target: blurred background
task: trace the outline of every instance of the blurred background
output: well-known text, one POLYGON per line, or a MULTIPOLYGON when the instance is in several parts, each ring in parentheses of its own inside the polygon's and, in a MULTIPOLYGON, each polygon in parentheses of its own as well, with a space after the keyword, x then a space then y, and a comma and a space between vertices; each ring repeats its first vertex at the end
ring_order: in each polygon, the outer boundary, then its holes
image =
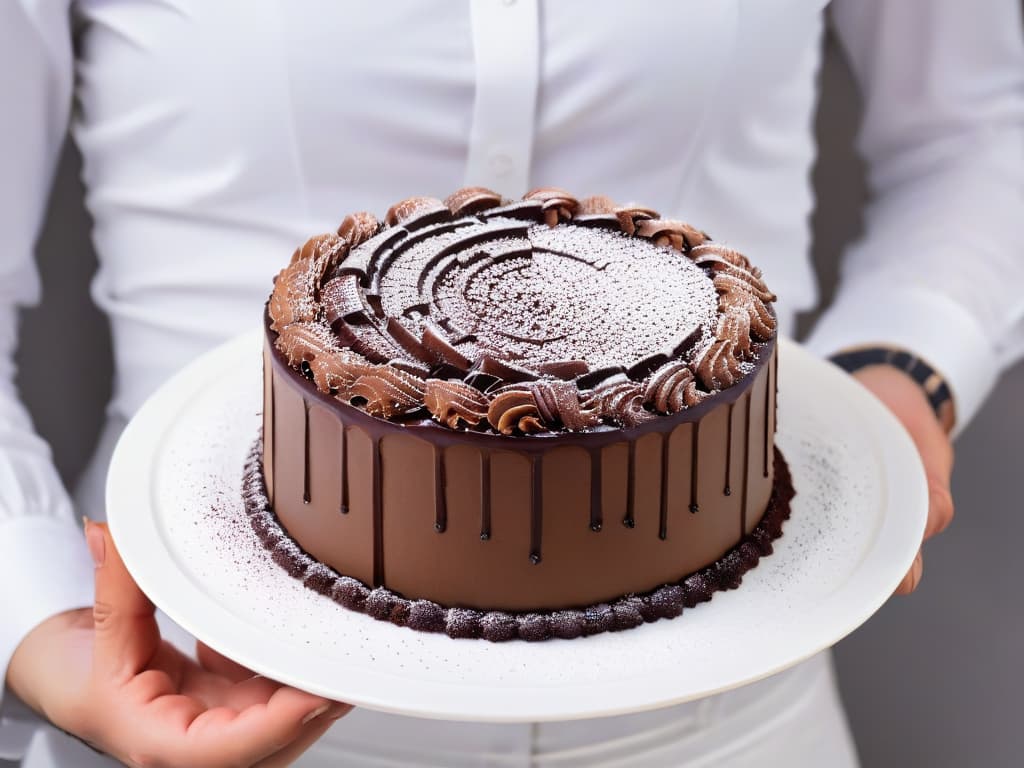
MULTIPOLYGON (((1009 373, 958 442, 953 490, 958 515, 949 532, 925 546, 925 578, 914 596, 895 599, 836 649, 842 692, 864 766, 994 767, 1022 765, 1024 744, 1019 692, 1024 688, 1024 612, 1020 595, 1019 547, 1024 538, 1024 505, 1019 483, 1024 464, 1024 364, 1009 373)), ((40 432, 50 440, 61 476, 71 485, 83 468, 97 436, 110 386, 110 350, 107 323, 88 298, 87 284, 95 269, 87 215, 83 209, 78 157, 72 147, 65 148, 38 251, 44 282, 43 305, 24 313, 18 382, 40 432)), ((841 55, 829 40, 822 75, 824 88, 816 126, 822 151, 814 172, 819 203, 813 219, 816 259, 825 303, 831 295, 838 258, 845 244, 858 235, 864 190, 861 168, 851 146, 860 115, 857 94, 841 55)), ((809 315, 800 325, 805 331, 814 319, 809 315)))

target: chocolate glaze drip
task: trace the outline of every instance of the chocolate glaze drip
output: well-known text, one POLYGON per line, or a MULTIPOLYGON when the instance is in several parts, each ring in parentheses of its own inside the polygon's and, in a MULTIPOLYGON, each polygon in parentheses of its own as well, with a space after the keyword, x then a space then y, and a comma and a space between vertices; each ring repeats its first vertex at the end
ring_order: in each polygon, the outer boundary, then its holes
POLYGON ((340 482, 341 486, 340 497, 340 512, 346 516, 349 512, 348 485, 348 472, 349 450, 346 435, 347 431, 343 423, 340 427, 340 447, 342 456, 340 467, 340 482))
POLYGON ((277 458, 276 443, 277 434, 276 421, 277 408, 275 406, 275 378, 272 374, 270 377, 270 423, 271 439, 272 475, 270 482, 271 490, 270 501, 273 505, 277 486, 276 477, 277 458))
POLYGON ((410 600, 393 591, 379 586, 372 590, 356 579, 342 575, 308 555, 284 532, 269 503, 260 459, 263 448, 258 440, 246 463, 242 494, 248 521, 261 544, 290 576, 301 579, 305 586, 349 609, 367 614, 376 619, 420 631, 446 633, 453 638, 477 638, 497 643, 518 639, 532 643, 555 637, 569 639, 610 631, 625 631, 656 620, 674 618, 713 598, 715 591, 738 588, 744 574, 773 552, 773 542, 782 535, 783 524, 790 517, 790 502, 795 495, 786 462, 777 448, 774 452, 775 478, 771 498, 759 523, 719 560, 679 580, 639 594, 628 594, 611 601, 575 608, 526 612, 486 611, 443 606, 428 600, 410 600))
POLYGON ((303 502, 308 505, 311 501, 310 488, 310 434, 309 415, 310 405, 308 401, 304 401, 304 437, 303 441, 304 451, 303 466, 304 466, 303 489, 303 502))
POLYGON ((742 487, 740 511, 740 535, 742 536, 745 532, 745 518, 748 500, 749 480, 750 446, 750 437, 751 403, 753 399, 753 394, 751 391, 745 399, 744 444, 744 459, 743 464, 742 487))
POLYGON ((777 433, 777 429, 778 421, 777 417, 778 403, 778 356, 775 356, 774 364, 775 368, 774 385, 773 412, 773 435, 777 433))
POLYGON ((490 454, 485 452, 481 452, 480 457, 480 465, 481 479, 480 483, 481 491, 481 529, 480 538, 485 541, 489 540, 491 535, 491 479, 490 454))
POLYGON ((634 507, 635 487, 635 471, 636 465, 635 442, 630 441, 628 445, 627 493, 626 504, 626 512, 622 523, 627 527, 631 529, 635 527, 635 511, 634 507))
POLYGON ((373 544, 374 548, 373 567, 374 587, 383 586, 385 577, 384 568, 384 544, 383 519, 381 448, 379 436, 372 436, 371 484, 373 524, 373 544))
POLYGON ((530 561, 534 564, 540 564, 541 560, 542 529, 543 523, 543 482, 541 457, 538 453, 531 458, 531 503, 530 526, 530 561))
POLYGON ((669 497, 669 488, 670 450, 671 432, 664 432, 661 438, 661 493, 659 515, 659 538, 663 540, 667 539, 667 528, 669 497))
POLYGON ((699 436, 700 422, 694 422, 692 430, 691 457, 691 474, 690 489, 691 487, 689 510, 691 514, 695 514, 699 511, 698 496, 699 436))
POLYGON ((769 417, 771 406, 772 368, 772 363, 770 361, 769 366, 765 376, 764 389, 764 422, 763 426, 764 438, 763 477, 767 478, 769 475, 769 463, 768 458, 770 447, 771 435, 769 432, 769 417))
POLYGON ((435 520, 434 527, 437 532, 442 533, 447 529, 447 506, 445 474, 444 452, 442 447, 436 446, 434 450, 434 486, 435 508, 435 520))
POLYGON ((597 447, 588 449, 590 464, 590 530, 600 532, 603 526, 602 483, 602 461, 603 457, 601 448, 597 447))
POLYGON ((728 420, 726 450, 725 473, 725 481, 723 491, 724 496, 731 496, 732 491, 730 486, 731 478, 732 452, 732 440, 734 425, 733 421, 734 415, 735 403, 730 403, 728 407, 728 420))

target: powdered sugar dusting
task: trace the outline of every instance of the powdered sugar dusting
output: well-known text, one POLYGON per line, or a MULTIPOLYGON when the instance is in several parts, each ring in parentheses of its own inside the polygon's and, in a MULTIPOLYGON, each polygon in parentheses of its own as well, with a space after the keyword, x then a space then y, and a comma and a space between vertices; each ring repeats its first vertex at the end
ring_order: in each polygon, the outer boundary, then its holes
POLYGON ((399 247, 383 268, 379 283, 384 309, 416 333, 423 312, 428 311, 456 337, 475 336, 459 350, 471 359, 483 351, 496 358, 533 367, 560 360, 583 360, 592 368, 625 367, 660 354, 671 358, 683 350, 691 361, 693 349, 681 349, 687 341, 701 350, 711 342, 717 316, 717 294, 707 274, 680 253, 616 231, 568 225, 552 227, 540 223, 529 226, 525 237, 484 237, 523 226, 521 222, 496 216, 485 224, 473 224, 448 231, 439 231, 407 247, 399 247), (445 248, 455 252, 455 257, 437 258, 445 248))

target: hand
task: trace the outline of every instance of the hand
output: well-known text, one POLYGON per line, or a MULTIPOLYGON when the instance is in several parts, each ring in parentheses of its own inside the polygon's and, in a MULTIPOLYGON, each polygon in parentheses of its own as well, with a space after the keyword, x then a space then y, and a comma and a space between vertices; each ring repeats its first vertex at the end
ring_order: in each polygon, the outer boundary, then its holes
POLYGON ((258 676, 200 644, 196 662, 161 639, 152 604, 137 587, 124 566, 105 525, 86 522, 86 538, 95 563, 95 607, 58 614, 39 625, 18 645, 8 670, 8 685, 23 701, 59 727, 131 766, 179 766, 190 768, 237 766, 268 768, 290 764, 352 707, 291 688, 258 676))
MULTIPOLYGON (((906 429, 917 448, 924 466, 928 487, 929 501, 928 518, 924 534, 924 540, 945 530, 952 520, 954 512, 950 483, 954 457, 952 443, 936 417, 921 388, 912 378, 895 368, 887 365, 872 365, 855 372, 854 376, 889 408, 906 429)), ((920 583, 923 570, 922 554, 919 550, 910 570, 896 590, 896 594, 910 594, 920 583)))

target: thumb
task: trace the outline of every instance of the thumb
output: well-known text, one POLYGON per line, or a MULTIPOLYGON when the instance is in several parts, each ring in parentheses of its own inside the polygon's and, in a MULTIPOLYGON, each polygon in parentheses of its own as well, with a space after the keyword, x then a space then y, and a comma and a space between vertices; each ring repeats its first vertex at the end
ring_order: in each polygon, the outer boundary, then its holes
POLYGON ((93 616, 95 633, 94 654, 94 666, 97 674, 116 683, 125 682, 146 667, 158 648, 160 637, 154 614, 155 608, 138 587, 126 569, 114 544, 107 525, 85 520, 86 540, 95 565, 95 598, 93 616))

